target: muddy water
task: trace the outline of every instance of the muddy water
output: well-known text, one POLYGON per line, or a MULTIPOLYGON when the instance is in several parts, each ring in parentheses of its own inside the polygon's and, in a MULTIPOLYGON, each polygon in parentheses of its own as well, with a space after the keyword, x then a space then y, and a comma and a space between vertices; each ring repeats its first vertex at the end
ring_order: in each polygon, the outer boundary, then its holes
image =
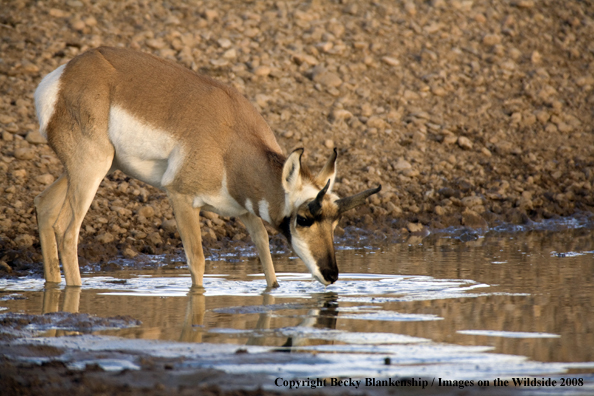
MULTIPOLYGON (((534 362, 573 362, 573 373, 594 373, 594 347, 594 234, 588 227, 563 231, 539 230, 519 232, 489 232, 485 236, 458 232, 411 238, 401 243, 385 245, 377 241, 362 241, 357 249, 343 247, 336 253, 342 275, 336 284, 325 288, 312 280, 299 260, 289 254, 278 254, 274 256, 280 288, 268 292, 257 261, 250 252, 241 252, 207 262, 204 290, 191 290, 189 274, 180 261, 178 268, 170 266, 148 271, 132 270, 83 274, 83 288, 45 288, 42 279, 0 280, 0 312, 22 312, 34 314, 63 310, 106 316, 129 315, 143 322, 139 327, 115 330, 87 331, 97 334, 134 338, 282 347, 296 351, 359 353, 391 353, 391 345, 469 347, 465 351, 523 356, 534 362)), ((73 334, 73 329, 51 329, 38 332, 39 336, 73 334)), ((410 359, 402 364, 420 364, 410 359)), ((430 355, 441 349, 432 348, 430 355)))

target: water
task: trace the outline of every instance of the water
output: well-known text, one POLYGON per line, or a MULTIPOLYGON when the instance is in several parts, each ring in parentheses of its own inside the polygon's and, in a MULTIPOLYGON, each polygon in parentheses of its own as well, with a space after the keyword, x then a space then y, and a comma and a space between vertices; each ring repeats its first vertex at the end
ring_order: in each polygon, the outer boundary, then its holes
MULTIPOLYGON (((307 359, 292 358, 283 363, 283 370, 299 377, 322 371, 327 375, 429 375, 449 373, 466 379, 490 375, 540 375, 566 372, 578 375, 591 375, 594 371, 594 235, 588 228, 577 228, 564 231, 492 232, 485 235, 438 234, 388 245, 369 240, 357 248, 341 248, 336 252, 341 274, 338 282, 326 288, 313 280, 299 260, 288 254, 278 254, 274 257, 280 288, 266 292, 264 277, 257 261, 251 253, 208 261, 203 290, 191 290, 189 273, 181 264, 175 269, 171 265, 152 270, 127 270, 83 274, 83 288, 54 287, 46 290, 42 279, 0 280, 0 313, 15 312, 34 314, 64 310, 103 316, 128 315, 143 322, 140 326, 114 329, 57 329, 50 326, 35 329, 34 336, 43 337, 85 332, 124 338, 271 347, 292 352, 315 352, 326 358, 315 370, 307 359)), ((278 372, 279 363, 243 365, 223 360, 210 364, 229 372, 278 372)))

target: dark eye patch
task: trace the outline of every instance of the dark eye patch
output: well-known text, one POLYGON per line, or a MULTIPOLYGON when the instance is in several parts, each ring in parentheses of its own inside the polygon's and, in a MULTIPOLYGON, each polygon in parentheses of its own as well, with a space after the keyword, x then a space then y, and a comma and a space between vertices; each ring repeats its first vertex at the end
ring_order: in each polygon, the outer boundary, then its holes
POLYGON ((298 226, 303 227, 309 227, 314 223, 314 219, 298 215, 297 214, 296 221, 298 226))

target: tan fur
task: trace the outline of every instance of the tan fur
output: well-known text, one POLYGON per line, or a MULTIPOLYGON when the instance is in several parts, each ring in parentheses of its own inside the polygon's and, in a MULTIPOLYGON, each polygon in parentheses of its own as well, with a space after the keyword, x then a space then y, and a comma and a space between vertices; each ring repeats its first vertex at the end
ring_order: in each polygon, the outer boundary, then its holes
MULTIPOLYGON (((79 55, 53 74, 59 88, 51 92, 42 83, 36 92, 36 104, 42 108, 48 141, 65 167, 64 174, 35 200, 47 282, 60 282, 58 255, 62 262, 67 286, 81 286, 77 252, 77 244, 81 223, 105 174, 118 169, 166 191, 171 202, 191 273, 193 286, 202 286, 205 265, 198 217, 201 209, 229 213, 242 219, 257 247, 269 287, 278 286, 268 246, 268 236, 261 219, 264 209, 273 226, 285 232, 288 217, 294 223, 295 207, 313 199, 329 179, 333 186, 336 173, 336 151, 315 179, 301 164, 301 151, 286 158, 266 122, 248 101, 234 89, 182 67, 145 53, 124 49, 101 47, 79 55), (298 170, 294 175, 295 185, 288 189, 283 180, 290 168, 298 170)), ((324 220, 310 230, 296 230, 310 246, 314 257, 331 257, 335 268, 332 229, 338 215, 334 195, 328 194, 324 200, 324 220)), ((309 260, 308 267, 316 265, 309 260)))

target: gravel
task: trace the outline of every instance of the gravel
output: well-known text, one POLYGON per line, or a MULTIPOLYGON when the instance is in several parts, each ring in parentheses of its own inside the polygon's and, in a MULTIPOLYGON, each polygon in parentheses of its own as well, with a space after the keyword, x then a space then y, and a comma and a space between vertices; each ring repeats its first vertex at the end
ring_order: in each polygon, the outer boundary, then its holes
MULTIPOLYGON (((73 2, 16 0, 3 3, 0 14, 0 262, 17 271, 39 264, 41 259, 33 199, 61 174, 63 167, 38 131, 32 94, 43 76, 81 52, 99 45, 124 46, 152 53, 232 85, 254 103, 268 121, 286 152, 303 145, 307 162, 315 169, 321 168, 335 144, 339 150, 339 169, 336 190, 342 197, 382 183, 382 192, 370 199, 370 204, 345 216, 339 227, 348 231, 357 227, 389 235, 450 226, 484 228, 503 222, 521 223, 593 210, 594 94, 594 6, 593 2, 478 0, 440 0, 413 2, 380 0, 373 2, 221 1, 167 2, 82 0, 73 2)), ((181 244, 166 194, 118 172, 105 178, 82 226, 79 255, 88 262, 109 260, 115 256, 135 257, 137 253, 180 252, 181 244)), ((231 248, 250 242, 242 225, 236 220, 206 214, 200 222, 206 247, 231 248)), ((271 230, 272 242, 282 244, 278 235, 271 230)))

